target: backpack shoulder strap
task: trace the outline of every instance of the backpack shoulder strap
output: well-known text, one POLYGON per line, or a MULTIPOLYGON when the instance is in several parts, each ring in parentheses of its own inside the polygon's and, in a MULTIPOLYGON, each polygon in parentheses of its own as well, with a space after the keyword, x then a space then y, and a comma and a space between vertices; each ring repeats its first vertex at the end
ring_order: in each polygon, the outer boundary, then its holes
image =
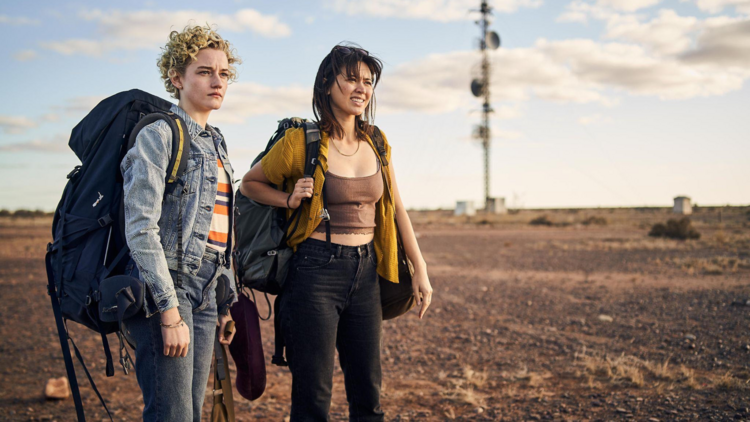
POLYGON ((156 112, 147 115, 140 119, 132 131, 128 143, 128 150, 134 146, 138 133, 145 127, 159 120, 163 120, 169 125, 172 132, 172 148, 169 152, 169 162, 167 167, 166 184, 166 190, 169 194, 173 191, 180 177, 185 170, 188 160, 191 142, 191 138, 187 132, 187 127, 184 121, 177 115, 171 112, 156 112))
POLYGON ((318 164, 318 159, 321 137, 320 130, 317 124, 313 122, 304 122, 302 125, 305 131, 306 149, 306 153, 304 173, 303 173, 305 177, 313 177, 315 169, 318 164))
POLYGON ((373 133, 371 138, 380 156, 381 160, 383 166, 388 166, 387 152, 385 146, 385 142, 383 138, 382 134, 380 130, 377 126, 373 126, 373 133))

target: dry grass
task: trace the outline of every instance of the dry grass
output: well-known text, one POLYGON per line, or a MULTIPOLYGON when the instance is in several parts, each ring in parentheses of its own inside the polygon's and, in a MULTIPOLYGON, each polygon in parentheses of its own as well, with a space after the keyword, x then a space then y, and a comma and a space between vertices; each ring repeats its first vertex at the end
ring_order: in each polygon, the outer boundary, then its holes
POLYGON ((750 269, 750 258, 743 259, 735 257, 717 256, 708 258, 675 258, 666 261, 682 269, 689 274, 721 275, 725 273, 735 273, 741 270, 750 269))
POLYGON ((750 380, 742 380, 733 376, 730 371, 713 381, 713 386, 717 389, 724 391, 745 390, 750 388, 750 380))
POLYGON ((588 388, 595 388, 599 386, 599 382, 606 382, 611 384, 626 385, 641 388, 650 386, 659 389, 663 389, 665 384, 679 385, 693 389, 697 389, 700 384, 696 381, 694 371, 682 365, 675 369, 669 363, 670 357, 661 363, 641 359, 623 354, 612 357, 606 354, 595 352, 588 352, 584 347, 583 351, 575 354, 575 364, 583 367, 583 371, 579 372, 579 376, 585 377, 588 388))
POLYGON ((448 389, 441 392, 442 396, 455 402, 461 404, 469 404, 473 406, 484 406, 488 395, 476 390, 485 387, 488 379, 488 375, 487 371, 477 371, 466 365, 460 373, 448 374, 442 371, 438 375, 438 379, 447 381, 451 384, 448 389))
POLYGON ((467 384, 470 384, 477 388, 483 388, 487 382, 488 376, 487 371, 483 371, 479 372, 475 371, 469 366, 465 366, 463 370, 464 379, 466 380, 467 384))
POLYGON ((514 375, 513 373, 513 379, 526 382, 526 386, 534 388, 540 386, 543 381, 543 376, 539 374, 534 372, 530 372, 527 367, 524 366, 523 368, 518 370, 514 375))

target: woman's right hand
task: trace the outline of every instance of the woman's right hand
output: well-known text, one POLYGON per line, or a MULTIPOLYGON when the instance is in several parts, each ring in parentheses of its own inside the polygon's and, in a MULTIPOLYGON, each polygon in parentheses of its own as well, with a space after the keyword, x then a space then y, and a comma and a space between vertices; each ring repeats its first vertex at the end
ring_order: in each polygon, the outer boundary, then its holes
POLYGON ((167 325, 173 325, 180 324, 174 328, 170 328, 162 326, 161 331, 163 340, 164 348, 163 352, 165 356, 174 357, 186 357, 188 352, 188 348, 190 341, 190 333, 189 328, 186 323, 180 322, 182 318, 176 306, 165 311, 160 314, 161 323, 167 325))
POLYGON ((288 204, 290 209, 297 209, 300 205, 303 200, 307 198, 311 198, 313 194, 314 179, 310 177, 301 178, 296 182, 294 190, 291 195, 288 199, 288 204))

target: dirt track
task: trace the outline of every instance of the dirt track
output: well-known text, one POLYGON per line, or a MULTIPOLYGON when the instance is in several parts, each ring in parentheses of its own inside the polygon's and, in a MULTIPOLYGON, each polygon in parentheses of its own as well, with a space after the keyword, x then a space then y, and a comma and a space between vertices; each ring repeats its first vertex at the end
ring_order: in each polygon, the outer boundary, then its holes
MULTIPOLYGON (((750 420, 750 306, 743 305, 750 297, 750 231, 743 209, 735 220, 697 225, 703 236, 699 241, 681 242, 647 238, 643 221, 630 224, 624 215, 606 227, 533 227, 517 222, 531 217, 518 215, 495 221, 440 220, 428 213, 413 213, 436 295, 428 316, 421 322, 413 314, 385 324, 383 356, 384 380, 383 405, 389 420, 697 420, 750 420)), ((43 390, 46 379, 65 374, 48 296, 43 261, 44 247, 49 239, 49 220, 0 220, 0 366, 0 420, 75 420, 73 401, 44 401, 43 390)), ((134 375, 105 378, 100 339, 84 328, 71 325, 71 332, 117 420, 139 420, 142 403, 134 375)), ((288 415, 290 378, 288 370, 271 366, 272 325, 263 322, 264 340, 269 372, 267 392, 254 403, 238 397, 238 420, 282 420, 288 415)), ((342 374, 336 371, 331 420, 347 419, 342 374)), ((88 418, 99 421, 106 416, 92 391, 86 386, 83 390, 88 418)))

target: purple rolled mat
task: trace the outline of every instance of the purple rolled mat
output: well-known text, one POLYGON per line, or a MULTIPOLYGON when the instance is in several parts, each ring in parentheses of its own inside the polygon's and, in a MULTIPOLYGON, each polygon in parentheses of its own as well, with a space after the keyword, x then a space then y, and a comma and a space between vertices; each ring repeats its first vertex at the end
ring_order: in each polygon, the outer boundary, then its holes
POLYGON ((261 337, 258 312, 255 303, 243 294, 239 294, 239 301, 232 306, 230 310, 232 317, 235 322, 236 333, 233 340, 229 346, 229 350, 237 368, 236 386, 239 393, 245 398, 252 401, 263 395, 266 385, 266 370, 261 337))

